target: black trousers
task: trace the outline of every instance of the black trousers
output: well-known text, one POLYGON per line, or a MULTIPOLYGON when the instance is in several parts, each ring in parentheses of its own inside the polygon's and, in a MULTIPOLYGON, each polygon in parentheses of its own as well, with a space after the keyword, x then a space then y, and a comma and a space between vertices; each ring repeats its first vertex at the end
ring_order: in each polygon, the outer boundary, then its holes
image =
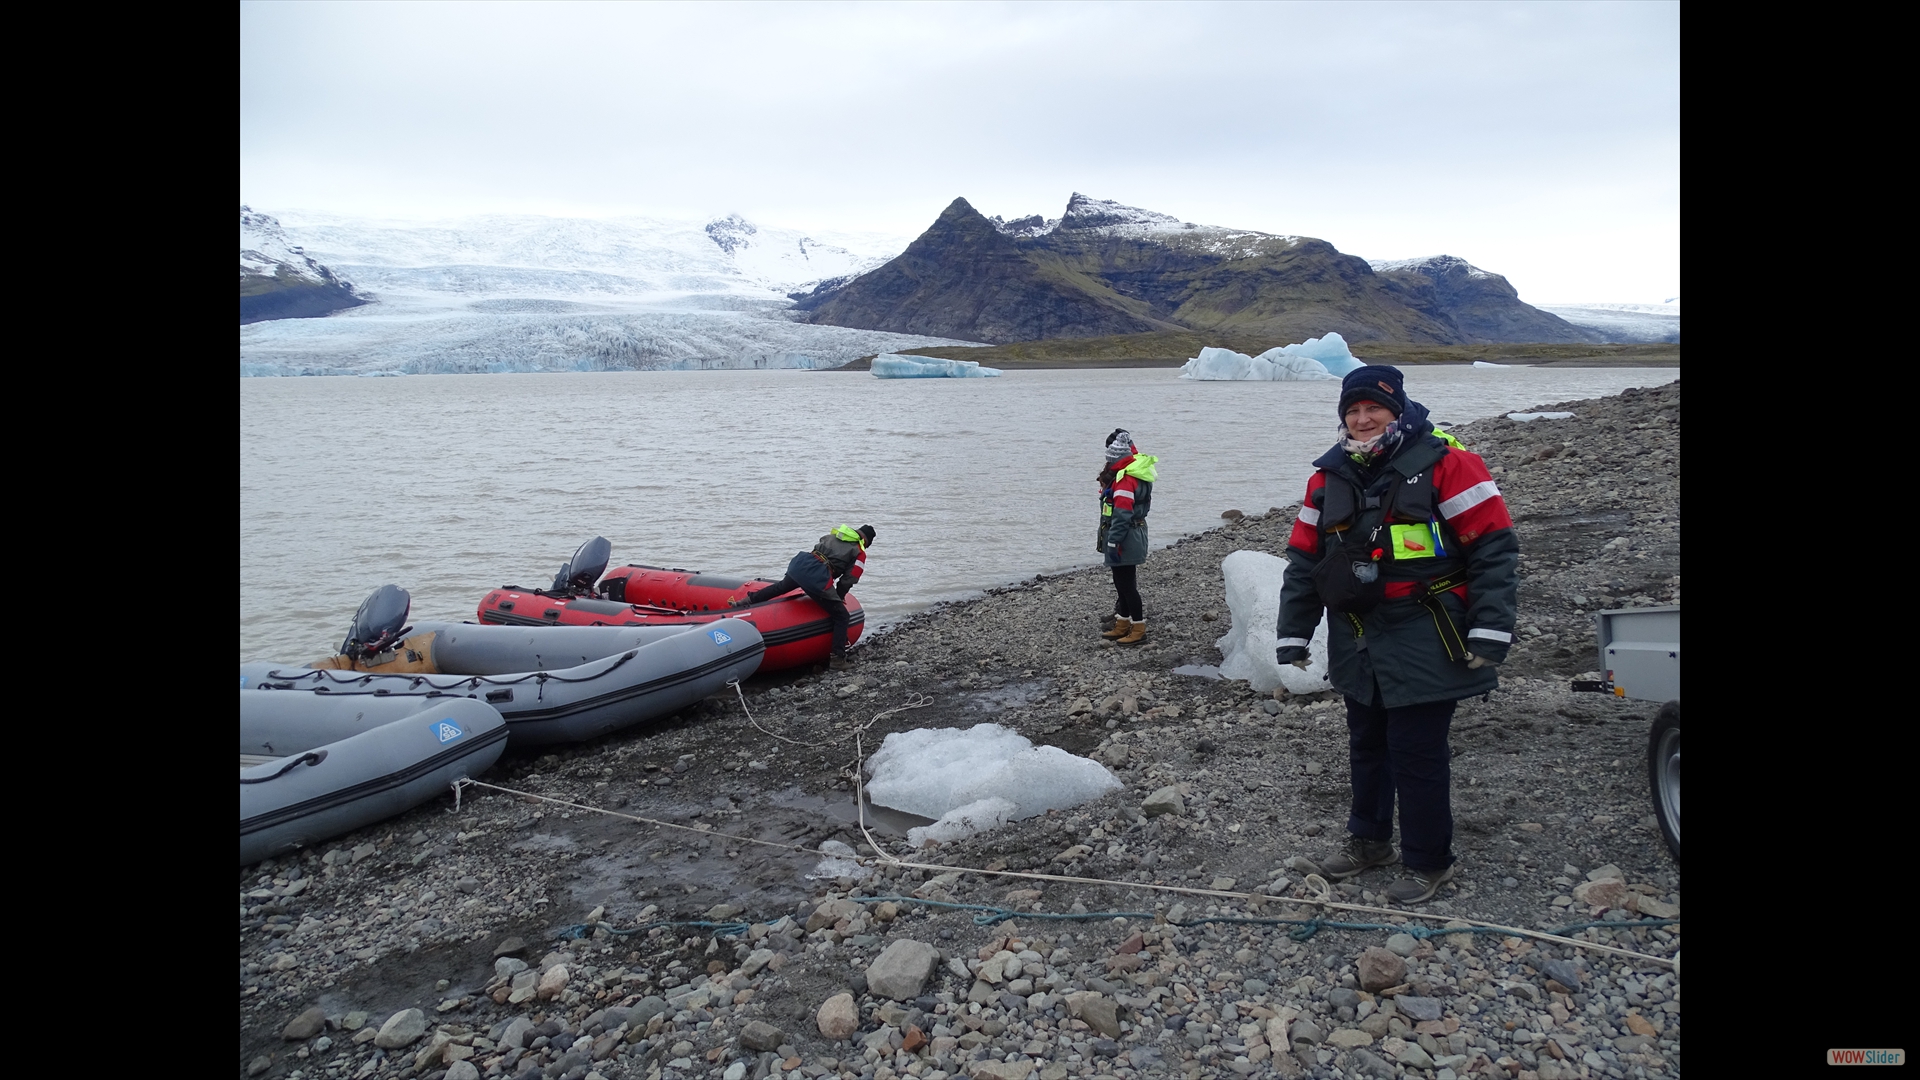
POLYGON ((848 650, 850 615, 845 603, 833 586, 831 575, 825 564, 808 552, 801 552, 791 560, 784 578, 768 586, 747 594, 750 603, 762 603, 789 592, 797 586, 828 615, 832 635, 831 652, 833 656, 844 656, 848 650))
POLYGON ((1143 602, 1137 584, 1137 565, 1116 565, 1111 568, 1114 586, 1117 594, 1115 615, 1136 621, 1144 621, 1143 602))
POLYGON ((1452 864, 1453 822, 1450 805, 1450 754, 1448 733, 1457 702, 1445 701, 1388 709, 1349 696, 1346 700, 1353 796, 1348 828, 1352 835, 1369 840, 1388 841, 1393 835, 1395 805, 1397 801, 1403 864, 1417 871, 1438 871, 1452 864))

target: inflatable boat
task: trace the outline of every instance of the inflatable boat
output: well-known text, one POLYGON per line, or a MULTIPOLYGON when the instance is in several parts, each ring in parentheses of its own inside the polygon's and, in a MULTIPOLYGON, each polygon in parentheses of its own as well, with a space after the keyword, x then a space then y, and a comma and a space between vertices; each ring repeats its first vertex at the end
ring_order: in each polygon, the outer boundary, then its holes
POLYGON ((304 693, 337 702, 344 715, 377 698, 472 698, 493 706, 503 717, 511 743, 516 747, 582 741, 682 709, 757 671, 766 648, 753 623, 729 618, 672 627, 574 627, 531 630, 438 623, 404 626, 408 600, 404 590, 388 585, 368 597, 338 655, 311 667, 256 663, 241 665, 241 690, 304 693), (442 664, 468 669, 450 673, 442 664))
POLYGON ((462 698, 426 700, 416 697, 383 698, 361 702, 365 707, 345 710, 318 694, 263 695, 241 692, 240 865, 246 865, 398 815, 446 791, 454 781, 483 772, 496 761, 506 746, 509 732, 500 712, 484 702, 462 698))
MULTIPOLYGON (((733 608, 728 601, 769 585, 772 581, 634 564, 606 571, 608 544, 597 537, 580 548, 547 590, 507 586, 489 592, 480 603, 477 614, 481 624, 532 627, 584 626, 647 627, 696 625, 728 617, 751 623, 759 630, 767 650, 760 669, 769 672, 827 662, 832 648, 831 623, 825 611, 798 588, 764 603, 733 608)), ((850 595, 845 598, 849 618, 848 645, 859 640, 866 617, 859 601, 850 595)))

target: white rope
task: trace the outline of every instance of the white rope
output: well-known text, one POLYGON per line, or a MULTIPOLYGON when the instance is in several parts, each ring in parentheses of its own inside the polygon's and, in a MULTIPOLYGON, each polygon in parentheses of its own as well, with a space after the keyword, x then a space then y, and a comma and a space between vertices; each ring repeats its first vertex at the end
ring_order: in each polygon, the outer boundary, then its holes
MULTIPOLYGON (((851 732, 857 745, 853 769, 859 828, 875 856, 854 855, 854 861, 864 866, 881 862, 899 869, 921 869, 939 874, 954 873, 1170 893, 1234 901, 1257 907, 1273 902, 1313 904, 1327 909, 1433 921, 1454 921, 1519 937, 1531 938, 1582 949, 1599 951, 1674 968, 1674 959, 1547 933, 1467 918, 1333 901, 1331 885, 1320 874, 1307 874, 1302 883, 1311 895, 1304 898, 1283 898, 1268 895, 1075 876, 921 863, 900 859, 887 852, 869 830, 865 815, 863 734, 886 716, 931 705, 932 697, 916 693, 907 703, 878 713, 851 732)), ((585 811, 705 836, 810 855, 822 855, 818 849, 719 832, 605 809, 464 778, 453 783, 457 809, 461 787, 471 785, 585 811)), ((738 679, 728 683, 733 686, 752 725, 764 734, 797 745, 816 745, 789 739, 761 728, 747 707, 738 679)))

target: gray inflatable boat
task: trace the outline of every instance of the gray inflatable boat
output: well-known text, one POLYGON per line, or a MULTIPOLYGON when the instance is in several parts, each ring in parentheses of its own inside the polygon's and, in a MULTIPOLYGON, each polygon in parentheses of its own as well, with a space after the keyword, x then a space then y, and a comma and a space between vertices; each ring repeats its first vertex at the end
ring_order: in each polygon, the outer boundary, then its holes
MULTIPOLYGON (((242 694, 266 698, 324 696, 344 715, 364 711, 380 698, 472 698, 494 706, 504 719, 511 743, 517 747, 581 741, 680 710, 755 672, 766 649, 758 628, 740 619, 726 619, 687 627, 510 627, 424 623, 403 639, 397 631, 373 651, 342 650, 373 671, 254 663, 240 665, 242 694), (394 671, 390 665, 411 665, 411 670, 394 671)), ((271 700, 250 703, 251 708, 272 709, 271 700)))
POLYGON ((361 700, 362 708, 346 709, 318 693, 265 695, 241 691, 240 862, 243 866, 395 816, 447 791, 455 780, 483 772, 497 760, 507 744, 508 730, 498 710, 484 702, 462 697, 431 699, 399 697, 361 700))

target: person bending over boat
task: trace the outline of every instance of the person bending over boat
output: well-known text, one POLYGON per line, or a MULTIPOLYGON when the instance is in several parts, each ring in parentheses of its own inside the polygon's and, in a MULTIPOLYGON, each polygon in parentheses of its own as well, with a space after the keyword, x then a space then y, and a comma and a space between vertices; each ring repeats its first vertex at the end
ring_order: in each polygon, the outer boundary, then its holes
POLYGON ((731 607, 762 603, 799 588, 828 614, 832 630, 830 667, 836 671, 847 666, 849 616, 844 599, 863 574, 867 550, 877 534, 873 526, 864 524, 857 529, 841 524, 821 538, 811 551, 800 552, 791 560, 782 579, 768 586, 729 601, 731 607))

